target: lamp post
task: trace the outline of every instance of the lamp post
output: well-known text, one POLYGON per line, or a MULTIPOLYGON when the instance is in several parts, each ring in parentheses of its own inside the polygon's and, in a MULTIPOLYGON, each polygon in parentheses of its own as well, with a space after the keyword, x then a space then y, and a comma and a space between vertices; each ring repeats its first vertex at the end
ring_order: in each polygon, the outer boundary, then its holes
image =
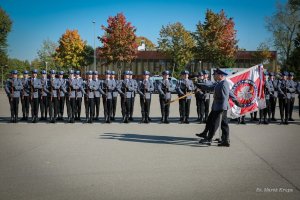
POLYGON ((96 71, 96 54, 95 41, 95 21, 92 21, 94 30, 94 34, 93 38, 94 42, 94 64, 93 62, 94 67, 94 71, 96 71))

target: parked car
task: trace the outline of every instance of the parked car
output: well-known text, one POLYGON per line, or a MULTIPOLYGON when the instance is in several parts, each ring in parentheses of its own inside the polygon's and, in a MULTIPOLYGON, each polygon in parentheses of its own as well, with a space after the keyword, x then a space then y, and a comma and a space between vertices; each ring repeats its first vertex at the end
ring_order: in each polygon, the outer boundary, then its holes
MULTIPOLYGON (((155 88, 153 93, 158 93, 158 89, 157 89, 159 82, 163 80, 163 77, 161 76, 155 76, 157 75, 150 77, 149 79, 153 82, 154 86, 154 88, 155 88)), ((171 80, 173 84, 173 87, 171 89, 174 91, 171 93, 176 93, 175 88, 177 83, 177 79, 173 77, 169 77, 169 80, 171 80)))

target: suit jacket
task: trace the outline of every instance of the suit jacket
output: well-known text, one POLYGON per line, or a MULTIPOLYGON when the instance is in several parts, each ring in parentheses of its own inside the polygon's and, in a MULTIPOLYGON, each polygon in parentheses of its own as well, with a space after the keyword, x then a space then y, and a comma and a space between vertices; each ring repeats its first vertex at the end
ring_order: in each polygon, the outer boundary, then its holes
POLYGON ((154 90, 154 86, 152 81, 148 80, 143 80, 139 82, 138 86, 137 91, 140 95, 141 98, 151 99, 151 94, 154 90))
POLYGON ((43 87, 40 79, 38 78, 31 78, 30 81, 30 86, 32 98, 39 98, 40 92, 42 88, 43 87))
POLYGON ((160 98, 164 98, 166 100, 170 100, 171 98, 171 92, 173 92, 173 85, 172 81, 167 79, 168 80, 163 80, 165 79, 161 80, 158 84, 157 88, 160 96, 160 98))
MULTIPOLYGON (((176 87, 176 91, 177 91, 179 97, 182 96, 186 95, 188 92, 192 92, 194 89, 194 85, 192 81, 188 79, 180 79, 177 83, 176 87)), ((186 97, 187 99, 191 99, 192 97, 192 95, 186 97)))
POLYGON ((23 88, 22 81, 20 79, 16 78, 11 78, 6 81, 5 89, 7 96, 11 97, 18 98, 21 96, 21 91, 23 88))

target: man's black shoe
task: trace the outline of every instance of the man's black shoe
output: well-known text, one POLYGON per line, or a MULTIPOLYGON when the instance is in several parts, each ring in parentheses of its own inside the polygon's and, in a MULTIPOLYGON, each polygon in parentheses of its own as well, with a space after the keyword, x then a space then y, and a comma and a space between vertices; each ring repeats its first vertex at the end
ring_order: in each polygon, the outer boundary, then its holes
POLYGON ((203 133, 194 134, 199 137, 206 138, 207 136, 207 134, 202 132, 203 133))
POLYGON ((217 145, 220 147, 230 147, 230 143, 226 142, 223 142, 217 145))
POLYGON ((198 142, 201 144, 202 144, 210 146, 211 145, 211 141, 210 141, 206 139, 202 139, 198 142))

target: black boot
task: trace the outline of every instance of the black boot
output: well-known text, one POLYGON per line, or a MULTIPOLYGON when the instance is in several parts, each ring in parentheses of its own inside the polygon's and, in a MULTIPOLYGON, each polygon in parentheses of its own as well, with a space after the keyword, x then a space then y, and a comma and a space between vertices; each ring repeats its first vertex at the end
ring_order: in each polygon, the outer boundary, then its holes
POLYGON ((186 124, 190 124, 189 123, 188 117, 185 117, 184 123, 186 124))
POLYGON ((164 121, 165 124, 169 124, 168 117, 166 114, 164 121))

